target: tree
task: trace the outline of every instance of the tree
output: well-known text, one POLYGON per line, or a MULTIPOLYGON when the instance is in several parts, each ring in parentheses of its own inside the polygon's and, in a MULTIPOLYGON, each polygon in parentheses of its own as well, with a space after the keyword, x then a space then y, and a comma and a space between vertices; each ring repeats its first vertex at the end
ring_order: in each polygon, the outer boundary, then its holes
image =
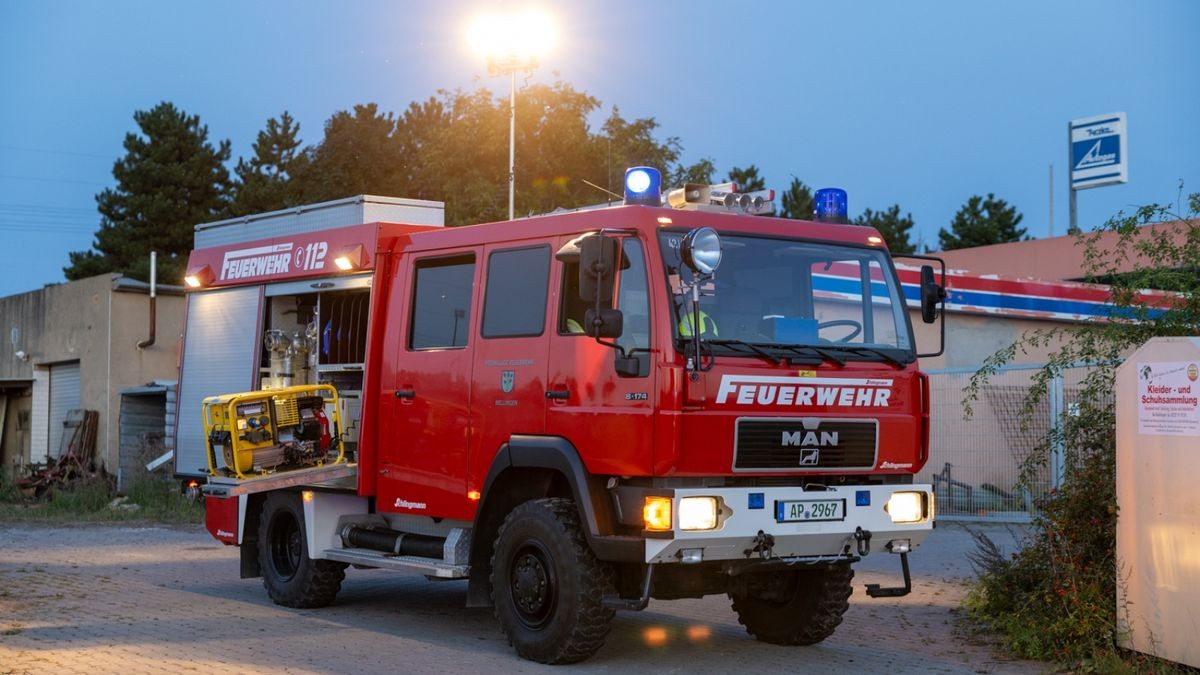
POLYGON ((669 137, 662 143, 654 139, 654 133, 660 124, 653 118, 643 118, 627 121, 620 115, 618 107, 614 106, 602 129, 604 136, 613 145, 609 163, 618 179, 616 192, 620 192, 619 176, 623 176, 624 170, 634 166, 650 166, 659 170, 665 178, 670 177, 669 183, 674 184, 688 173, 692 179, 703 177, 696 174, 711 170, 711 164, 704 160, 690 168, 681 168, 677 163, 682 147, 678 137, 669 137))
POLYGON ((321 143, 305 150, 305 160, 296 170, 297 193, 303 202, 308 203, 344 198, 362 194, 387 195, 401 195, 403 169, 397 153, 398 146, 393 136, 396 126, 392 113, 382 114, 375 103, 354 105, 353 111, 338 111, 325 123, 324 137, 321 143))
POLYGON ((687 183, 698 183, 704 185, 709 185, 713 183, 713 175, 716 169, 713 161, 708 158, 703 158, 690 165, 675 164, 668 181, 671 187, 681 187, 687 183))
POLYGON ((726 180, 737 184, 738 192, 746 193, 765 189, 765 180, 759 176, 759 169, 753 164, 745 168, 734 167, 730 170, 726 180))
POLYGON ((916 248, 910 240, 910 232, 914 224, 911 213, 900 216, 900 206, 895 204, 884 211, 875 212, 868 208, 852 222, 856 225, 874 227, 883 237, 888 246, 889 251, 894 254, 915 254, 916 248))
POLYGON ((1077 667, 1086 659, 1100 662, 1115 649, 1117 564, 1115 542, 1117 507, 1115 487, 1115 378, 1117 369, 1128 354, 1154 336, 1195 336, 1200 320, 1200 193, 1190 195, 1188 216, 1180 217, 1168 208, 1150 204, 1131 216, 1119 214, 1093 233, 1076 235, 1083 248, 1088 281, 1110 280, 1110 314, 1118 320, 1030 332, 990 357, 970 381, 963 404, 969 416, 990 378, 1021 351, 1050 351, 1045 365, 1036 372, 1020 413, 1025 423, 1031 420, 1048 396, 1049 386, 1064 370, 1080 363, 1091 364, 1077 391, 1072 409, 1044 436, 1024 467, 1022 482, 1028 488, 1035 475, 1044 470, 1053 447, 1065 449, 1063 485, 1044 499, 1026 546, 1013 557, 1002 556, 990 539, 977 535, 980 546, 974 558, 981 573, 968 601, 972 616, 1002 633, 1020 656, 1067 661, 1077 667), (1175 288, 1177 293, 1164 299, 1143 294, 1145 288, 1175 288), (1103 245, 1102 235, 1114 233, 1117 241, 1103 245))
POLYGON ((194 225, 226 217, 229 201, 229 175, 224 163, 231 157, 229 140, 220 141, 215 149, 208 139, 208 128, 200 124, 199 116, 189 116, 169 102, 162 102, 150 110, 134 112, 133 117, 141 133, 128 133, 124 139, 125 156, 114 163, 113 172, 118 187, 106 189, 96 195, 97 207, 102 219, 90 250, 70 252, 70 264, 63 269, 67 279, 73 280, 108 272, 117 272, 140 279, 148 279, 149 251, 158 251, 159 279, 181 280, 193 242, 194 225))
POLYGON ((268 119, 265 129, 259 132, 253 147, 255 154, 249 161, 240 158, 235 170, 238 180, 233 186, 234 192, 230 210, 233 215, 238 216, 280 209, 297 204, 290 179, 305 157, 300 151, 299 124, 295 122, 288 112, 284 111, 279 118, 268 119))
MULTIPOLYGON (((303 203, 370 193, 443 201, 447 226, 500 220, 507 217, 509 99, 497 99, 486 88, 471 92, 443 90, 423 102, 413 102, 399 117, 381 112, 375 104, 358 105, 351 111, 336 112, 325 124, 323 139, 295 158, 288 170, 293 185, 287 197, 303 203)), ((711 182, 712 162, 706 159, 687 167, 677 163, 682 147, 677 137, 655 138, 659 123, 653 118, 626 120, 615 106, 597 133, 590 128, 588 120, 601 104, 597 99, 566 84, 524 86, 518 93, 516 139, 515 212, 519 215, 604 202, 604 196, 588 183, 619 193, 624 169, 637 165, 653 166, 668 176, 711 182)))
POLYGON ((781 217, 793 219, 810 220, 814 217, 815 204, 812 190, 798 178, 793 177, 792 181, 787 190, 781 194, 781 207, 779 213, 781 217))
POLYGON ((952 221, 950 232, 943 228, 939 232, 939 239, 942 250, 950 250, 1019 241, 1027 236, 1025 228, 1017 228, 1024 216, 1002 199, 996 199, 993 193, 989 193, 986 199, 977 195, 970 197, 967 202, 955 215, 952 221))

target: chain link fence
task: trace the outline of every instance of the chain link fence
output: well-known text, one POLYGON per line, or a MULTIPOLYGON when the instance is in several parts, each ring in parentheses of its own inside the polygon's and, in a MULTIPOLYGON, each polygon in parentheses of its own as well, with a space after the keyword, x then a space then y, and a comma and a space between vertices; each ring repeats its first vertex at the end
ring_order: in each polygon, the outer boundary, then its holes
POLYGON ((1041 364, 1005 366, 982 386, 971 419, 965 419, 963 404, 966 388, 976 368, 930 369, 931 433, 930 458, 918 481, 932 483, 936 494, 938 519, 1003 522, 1029 522, 1036 513, 1038 500, 1061 483, 1064 467, 1061 449, 1052 449, 1047 462, 1031 472, 1030 481, 1020 483, 1021 471, 1057 420, 1070 412, 1078 397, 1087 367, 1070 368, 1050 383, 1048 393, 1028 420, 1022 420, 1021 413, 1026 395, 1041 364))

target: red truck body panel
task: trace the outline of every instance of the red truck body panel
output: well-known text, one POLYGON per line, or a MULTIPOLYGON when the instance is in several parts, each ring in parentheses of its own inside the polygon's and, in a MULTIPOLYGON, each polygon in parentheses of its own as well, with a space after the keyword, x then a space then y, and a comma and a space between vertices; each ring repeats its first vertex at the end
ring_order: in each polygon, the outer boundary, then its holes
POLYGON ((693 379, 685 369, 685 357, 674 348, 675 326, 662 319, 652 322, 651 368, 645 377, 621 378, 613 374, 615 351, 581 335, 563 335, 555 327, 564 264, 552 254, 573 237, 603 229, 638 238, 645 252, 651 318, 668 316, 669 301, 657 234, 661 228, 715 227, 722 233, 744 233, 868 247, 874 229, 845 225, 645 207, 624 207, 454 228, 374 223, 193 251, 188 269, 209 265, 216 274, 215 286, 328 276, 336 252, 362 244, 373 275, 359 451, 359 495, 375 497, 378 511, 471 520, 493 458, 512 433, 568 437, 591 474, 635 477, 840 474, 914 474, 924 466, 928 429, 927 396, 915 362, 898 367, 883 361, 851 361, 844 365, 776 366, 756 358, 717 358, 713 368, 693 379), (732 463, 739 417, 878 420, 878 451, 870 465, 847 470, 802 470, 738 471, 732 463), (550 282, 542 334, 492 340, 480 334, 489 257, 494 251, 540 245, 550 249, 550 282), (459 318, 468 340, 461 348, 413 349, 409 343, 415 263, 443 258, 473 262, 470 313, 459 318))

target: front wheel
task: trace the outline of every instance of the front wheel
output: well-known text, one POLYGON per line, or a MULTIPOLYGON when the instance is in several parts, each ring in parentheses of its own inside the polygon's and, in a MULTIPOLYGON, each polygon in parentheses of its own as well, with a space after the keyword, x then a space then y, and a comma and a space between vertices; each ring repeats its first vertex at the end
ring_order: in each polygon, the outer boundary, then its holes
POLYGON ((492 598, 497 619, 509 642, 521 657, 546 664, 574 663, 588 658, 602 646, 609 631, 614 611, 603 606, 603 597, 610 584, 610 569, 596 558, 588 547, 574 503, 566 499, 551 498, 524 502, 508 515, 498 533, 492 557, 492 598))
POLYGON ((754 573, 735 578, 729 592, 734 610, 749 634, 761 641, 782 645, 809 645, 817 643, 832 635, 848 608, 848 599, 852 592, 853 571, 849 564, 839 564, 828 567, 803 569, 777 574, 754 573))
POLYGON ((258 543, 258 553, 265 587, 272 600, 279 605, 298 608, 312 608, 326 606, 333 602, 345 575, 346 564, 334 561, 313 559, 309 556, 305 533, 303 507, 298 493, 276 492, 268 495, 261 513, 258 543))

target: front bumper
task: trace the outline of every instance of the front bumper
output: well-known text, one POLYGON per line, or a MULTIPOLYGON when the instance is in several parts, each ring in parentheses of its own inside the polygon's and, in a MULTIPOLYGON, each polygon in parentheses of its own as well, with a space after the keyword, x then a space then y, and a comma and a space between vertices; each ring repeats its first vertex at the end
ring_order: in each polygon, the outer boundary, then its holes
POLYGON ((866 536, 870 551, 892 550, 892 542, 914 548, 924 541, 933 529, 934 505, 932 489, 930 485, 885 485, 881 486, 845 486, 815 491, 794 487, 750 488, 696 488, 656 490, 655 495, 670 497, 673 501, 674 529, 663 533, 645 533, 645 563, 669 563, 763 558, 761 533, 773 537, 773 547, 766 554, 772 557, 822 557, 860 554, 866 536), (778 522, 775 507, 777 501, 844 499, 843 519, 830 521, 778 522), (678 526, 679 500, 690 496, 718 498, 722 506, 722 516, 716 529, 700 531, 681 530, 678 526), (927 494, 928 515, 918 523, 894 523, 884 507, 894 492, 922 492, 927 494))

